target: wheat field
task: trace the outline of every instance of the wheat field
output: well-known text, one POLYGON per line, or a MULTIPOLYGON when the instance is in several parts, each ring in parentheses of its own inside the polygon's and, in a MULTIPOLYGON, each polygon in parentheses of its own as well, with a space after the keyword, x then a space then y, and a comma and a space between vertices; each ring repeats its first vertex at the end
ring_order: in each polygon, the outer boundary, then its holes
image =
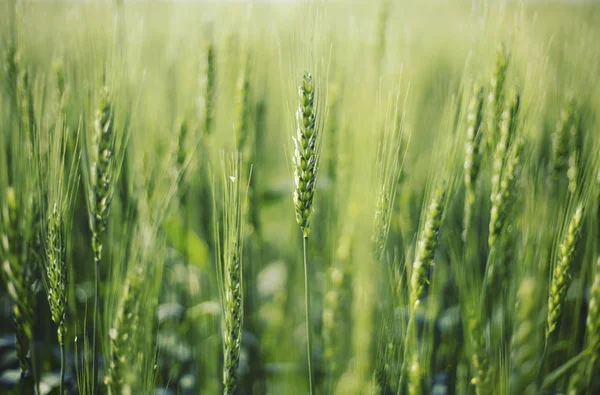
POLYGON ((0 394, 433 394, 600 394, 600 5, 594 2, 496 1, 125 1, 43 1, 5 0, 0 9, 0 394))

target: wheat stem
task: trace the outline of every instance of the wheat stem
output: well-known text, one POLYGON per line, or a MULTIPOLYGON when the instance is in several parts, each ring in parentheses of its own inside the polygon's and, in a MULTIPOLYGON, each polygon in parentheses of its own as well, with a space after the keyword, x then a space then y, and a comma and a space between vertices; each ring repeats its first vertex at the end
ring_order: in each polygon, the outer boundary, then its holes
POLYGON ((98 347, 96 335, 98 322, 99 322, 99 303, 100 293, 99 270, 99 261, 96 261, 94 267, 94 303, 93 330, 92 341, 93 345, 92 356, 92 362, 93 372, 92 385, 93 393, 97 394, 98 368, 97 363, 98 347))
POLYGON ((303 235, 303 254, 305 293, 304 292, 306 315, 306 323, 307 345, 308 374, 309 378, 309 389, 311 395, 314 393, 312 371, 312 349, 311 316, 310 289, 310 284, 308 267, 307 262, 307 243, 308 237, 303 235))
POLYGON ((65 346, 64 342, 60 344, 61 360, 60 358, 61 363, 60 376, 60 395, 62 395, 66 392, 64 392, 65 372, 65 363, 66 365, 65 356, 65 346))

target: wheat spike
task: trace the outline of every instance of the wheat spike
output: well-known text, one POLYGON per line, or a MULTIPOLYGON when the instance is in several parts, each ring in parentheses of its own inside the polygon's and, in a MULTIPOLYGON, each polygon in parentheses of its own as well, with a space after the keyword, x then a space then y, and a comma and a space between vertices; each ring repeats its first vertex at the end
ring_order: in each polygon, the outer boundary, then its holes
POLYGON ((536 380, 539 362, 539 351, 542 347, 541 329, 540 310, 541 306, 537 303, 538 297, 538 291, 536 281, 532 278, 527 278, 522 281, 518 291, 518 298, 516 316, 516 325, 512 335, 511 344, 511 354, 510 393, 517 394, 537 394, 538 392, 536 380))
POLYGON ((561 312, 562 305, 568 288, 571 282, 571 268, 575 254, 575 248, 580 236, 583 220, 583 208, 580 204, 572 218, 565 236, 560 246, 558 261, 554 267, 550 288, 550 292, 548 300, 548 311, 546 331, 546 340, 556 328, 561 312))
POLYGON ((439 239, 439 234, 443 216, 446 197, 446 186, 443 182, 435 191, 428 209, 425 223, 418 242, 417 247, 416 258, 413 264, 410 285, 410 305, 412 310, 416 310, 417 306, 425 285, 428 281, 427 277, 429 270, 433 265, 433 258, 439 239))
POLYGON ((504 88, 509 59, 504 45, 500 45, 497 50, 496 55, 496 59, 493 73, 490 82, 490 91, 488 95, 487 118, 488 144, 490 148, 493 148, 497 142, 500 117, 502 110, 502 106, 504 99, 504 88))
POLYGON ((473 95, 469 107, 467 118, 467 141, 465 147, 464 178, 466 192, 465 193, 465 206, 464 211, 463 238, 466 240, 472 216, 472 212, 476 197, 476 187, 482 156, 480 150, 482 138, 481 126, 483 115, 483 88, 476 83, 473 89, 473 95))
POLYGON ((315 89, 311 73, 305 73, 304 77, 299 89, 299 106, 296 113, 297 129, 296 135, 294 139, 294 170, 295 188, 293 198, 296 211, 296 219, 302 230, 304 237, 308 237, 310 232, 309 221, 311 215, 313 199, 315 190, 318 165, 318 139, 319 131, 316 124, 315 89))

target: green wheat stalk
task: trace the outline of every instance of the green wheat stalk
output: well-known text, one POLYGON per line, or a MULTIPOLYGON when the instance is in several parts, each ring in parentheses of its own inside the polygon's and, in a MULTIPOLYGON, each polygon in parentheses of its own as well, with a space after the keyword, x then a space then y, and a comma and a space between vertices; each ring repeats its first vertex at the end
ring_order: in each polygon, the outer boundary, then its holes
POLYGON ((71 207, 74 194, 78 184, 79 157, 70 152, 71 148, 77 149, 79 132, 71 133, 65 126, 64 114, 59 109, 57 122, 54 128, 49 128, 39 131, 37 142, 37 159, 39 166, 39 179, 45 181, 40 192, 40 205, 46 209, 42 233, 44 240, 43 250, 44 254, 42 269, 43 274, 42 278, 50 309, 52 321, 57 325, 57 337, 61 353, 60 394, 64 394, 65 367, 65 337, 67 330, 68 279, 69 267, 67 253, 67 242, 65 228, 71 228, 71 207))
POLYGON ((93 386, 97 389, 98 377, 98 368, 97 364, 98 354, 98 342, 96 338, 96 333, 100 323, 99 318, 100 294, 100 269, 102 258, 104 235, 106 230, 111 202, 116 170, 114 152, 115 145, 114 112, 109 91, 105 88, 101 94, 94 124, 95 136, 93 161, 90 172, 91 176, 90 182, 92 186, 90 190, 91 195, 90 220, 90 225, 92 233, 92 246, 95 268, 95 291, 93 349, 92 353, 93 363, 93 386))
POLYGON ((293 161, 295 186, 293 198, 296 214, 296 220, 301 229, 303 237, 306 318, 307 346, 309 377, 309 385, 310 393, 314 394, 312 371, 312 341, 310 313, 310 285, 307 258, 307 242, 310 231, 310 219, 317 177, 320 141, 320 126, 316 119, 318 105, 315 101, 315 88, 312 75, 306 71, 299 88, 299 104, 296 114, 296 135, 293 139, 294 143, 294 157, 293 161))
POLYGON ((237 373, 240 356, 242 337, 243 311, 243 284, 242 279, 243 235, 245 219, 244 210, 247 203, 247 189, 244 191, 241 166, 242 160, 241 154, 232 154, 228 161, 223 160, 223 214, 222 223, 224 239, 222 249, 219 240, 219 225, 215 223, 215 237, 217 241, 218 275, 220 296, 223 314, 223 354, 224 358, 223 369, 223 395, 234 395, 237 384, 237 373))

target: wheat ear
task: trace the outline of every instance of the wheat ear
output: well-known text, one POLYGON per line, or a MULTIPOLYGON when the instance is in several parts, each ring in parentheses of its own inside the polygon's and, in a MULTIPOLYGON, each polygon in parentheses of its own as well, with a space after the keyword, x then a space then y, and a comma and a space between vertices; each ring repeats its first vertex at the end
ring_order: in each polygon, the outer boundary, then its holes
POLYGON ((107 372, 103 382, 108 388, 110 394, 122 394, 131 392, 126 375, 131 368, 130 363, 130 359, 133 354, 137 327, 139 323, 139 316, 137 298, 138 297, 139 281, 136 277, 135 271, 132 271, 133 275, 130 275, 126 278, 122 296, 118 306, 116 315, 108 334, 111 354, 111 358, 107 365, 107 372))
POLYGON ((61 375, 60 379, 61 391, 61 395, 63 392, 64 378, 64 345, 66 330, 67 281, 68 277, 65 255, 65 250, 62 226, 64 222, 57 206, 54 205, 48 219, 48 227, 46 241, 46 252, 47 266, 46 268, 48 301, 50 306, 51 318, 57 326, 57 334, 58 342, 61 348, 61 375))
POLYGON ((509 59, 504 45, 500 45, 497 50, 496 55, 496 59, 494 68, 490 82, 490 91, 488 95, 487 116, 487 120, 488 144, 489 148, 493 148, 497 142, 500 118, 504 97, 504 88, 509 59))
POLYGON ((471 359, 474 370, 474 376, 470 381, 475 387, 477 395, 483 395, 491 393, 491 372, 487 344, 481 317, 472 309, 467 315, 467 326, 472 349, 471 359))
POLYGON ((574 127, 575 119, 575 104, 573 100, 569 100, 561 112, 560 120, 557 123, 556 129, 553 134, 552 159, 552 176, 555 183, 559 181, 560 177, 567 173, 569 165, 569 153, 571 128, 574 127))
POLYGON ((524 142, 520 139, 516 141, 507 161, 505 171, 503 172, 497 193, 491 197, 492 204, 489 227, 488 244, 491 251, 498 247, 498 241, 509 217, 514 202, 516 198, 517 185, 522 167, 524 142))
POLYGON ((212 43, 208 43, 206 50, 206 61, 203 79, 204 89, 203 96, 204 106, 202 110, 203 112, 203 133, 210 136, 214 121, 216 74, 215 59, 215 51, 212 43))
POLYGON ((571 270, 575 255, 575 248, 580 236, 583 220, 583 207, 580 205, 576 210, 571 220, 566 234, 560 246, 558 261, 555 265, 550 286, 550 291, 548 301, 548 313, 545 337, 547 342, 549 337, 556 328, 561 312, 562 305, 568 288, 571 282, 571 270))
POLYGON ((483 113, 483 88, 476 83, 473 89, 473 95, 469 107, 467 118, 467 141, 465 147, 464 178, 466 192, 465 193, 464 221, 463 226, 463 238, 466 242, 471 221, 473 208, 476 197, 476 185, 479 173, 482 156, 480 150, 482 137, 481 128, 483 113))
POLYGON ((425 286, 428 282, 428 277, 429 270, 434 264, 433 258, 439 239, 439 235, 444 211, 447 192, 444 181, 435 191, 428 209, 424 226, 419 239, 417 246, 416 258, 413 264, 410 283, 410 310, 415 312, 425 286))
POLYGON ((538 371, 539 361, 539 350, 542 349, 541 325, 540 316, 540 309, 537 284, 533 278, 527 278, 522 281, 518 291, 518 299, 516 311, 516 325, 512 335, 510 353, 511 370, 509 384, 511 394, 538 394, 538 389, 536 383, 536 378, 538 371))

